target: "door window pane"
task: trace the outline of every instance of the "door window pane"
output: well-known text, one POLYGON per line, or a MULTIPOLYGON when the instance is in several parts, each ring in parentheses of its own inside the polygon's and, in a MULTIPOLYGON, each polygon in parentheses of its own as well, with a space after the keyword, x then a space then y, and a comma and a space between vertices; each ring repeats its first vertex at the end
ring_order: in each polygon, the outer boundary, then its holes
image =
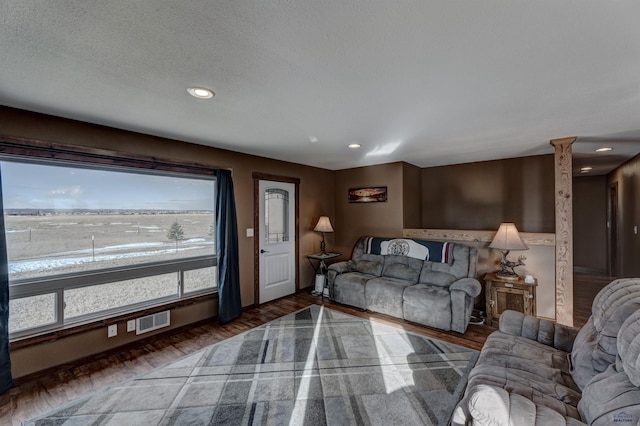
POLYGON ((266 244, 273 243, 285 242, 289 241, 289 192, 285 190, 277 188, 273 188, 265 190, 265 240, 266 244))

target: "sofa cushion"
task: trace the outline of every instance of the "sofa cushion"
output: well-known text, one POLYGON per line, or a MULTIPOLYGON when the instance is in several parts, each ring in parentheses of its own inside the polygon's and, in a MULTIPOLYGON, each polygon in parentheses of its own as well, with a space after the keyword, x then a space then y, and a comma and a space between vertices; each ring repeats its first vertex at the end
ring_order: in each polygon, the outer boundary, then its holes
POLYGON ((403 294, 403 312, 405 320, 410 321, 445 330, 450 330, 452 322, 451 301, 451 295, 448 290, 442 287, 423 284, 417 284, 406 288, 403 294))
POLYGON ((617 366, 618 371, 623 371, 628 377, 631 383, 640 388, 640 310, 638 310, 625 321, 621 327, 618 335, 617 344, 618 351, 617 366))
POLYGON ((506 310, 500 315, 499 324, 500 331, 506 334, 524 337, 544 344, 566 352, 571 352, 578 331, 576 328, 567 326, 531 316, 512 310, 506 310))
POLYGON ((417 259, 405 256, 391 255, 387 255, 385 258, 383 267, 382 276, 404 280, 411 284, 413 284, 417 282, 420 272, 424 262, 417 259))
MULTIPOLYGON (((550 425, 559 426, 576 426, 585 424, 573 418, 564 416, 544 406, 540 406, 520 395, 510 393, 501 388, 487 385, 479 385, 468 398, 465 409, 474 417, 473 425, 485 425, 490 426, 505 425, 527 425, 546 426, 550 425)), ((461 424, 466 424, 464 415, 460 410, 456 410, 452 423, 456 425, 461 424)))
POLYGON ((606 287, 595 297, 592 308, 593 314, 577 335, 571 356, 574 369, 573 376, 575 381, 581 389, 597 374, 601 373, 610 365, 616 361, 617 351, 617 336, 621 326, 625 320, 640 308, 640 279, 620 279, 614 281, 606 287))
MULTIPOLYGON (((578 407, 583 418, 586 422, 592 425, 627 424, 640 424, 640 309, 636 311, 626 319, 620 328, 617 337, 617 344, 618 356, 615 364, 610 365, 604 372, 595 376, 584 388, 583 395, 578 407)), ((627 301, 623 306, 628 306, 631 301, 627 301)))
POLYGON ((460 244, 452 244, 453 248, 453 260, 452 264, 427 261, 424 261, 418 282, 446 287, 450 286, 454 282, 462 278, 469 277, 471 260, 470 262, 471 251, 470 247, 460 244))
POLYGON ((526 338, 508 335, 497 330, 489 336, 480 355, 477 365, 470 373, 468 385, 470 389, 481 384, 489 384, 523 396, 531 400, 538 406, 547 407, 565 416, 579 419, 579 413, 576 407, 581 397, 580 390, 572 379, 568 357, 568 353, 526 338))
POLYGON ((365 292, 365 283, 376 276, 368 274, 364 274, 360 272, 348 272, 350 273, 336 275, 334 285, 332 291, 332 298, 337 302, 354 306, 362 309, 366 309, 365 292))
POLYGON ((614 363, 604 372, 594 377, 585 387, 578 408, 584 421, 592 426, 600 426, 621 424, 630 425, 640 425, 640 388, 631 383, 624 372, 619 372, 614 363))
POLYGON ((403 293, 406 288, 413 284, 408 281, 396 278, 386 277, 379 277, 367 281, 365 291, 366 309, 400 318, 402 318, 403 312, 403 293))
POLYGON ((355 261, 355 270, 358 272, 374 276, 380 276, 382 272, 384 263, 384 257, 379 255, 375 255, 369 254, 364 253, 358 257, 355 261))

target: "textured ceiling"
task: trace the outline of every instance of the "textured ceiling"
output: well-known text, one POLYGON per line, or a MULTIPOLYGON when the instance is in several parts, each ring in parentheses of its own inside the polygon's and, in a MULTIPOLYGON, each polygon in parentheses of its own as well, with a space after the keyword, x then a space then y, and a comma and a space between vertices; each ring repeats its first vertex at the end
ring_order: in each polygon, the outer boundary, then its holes
POLYGON ((3 0, 0 5, 0 104, 151 134, 331 169, 339 169, 402 160, 422 167, 550 153, 549 139, 578 136, 574 151, 592 152, 593 144, 615 141, 628 148, 640 141, 640 2, 636 0, 515 1, 511 0, 327 1, 254 1, 62 0, 3 0), (185 90, 192 86, 207 86, 217 93, 212 100, 194 100, 185 90), (362 144, 361 150, 348 150, 346 145, 355 142, 362 144))

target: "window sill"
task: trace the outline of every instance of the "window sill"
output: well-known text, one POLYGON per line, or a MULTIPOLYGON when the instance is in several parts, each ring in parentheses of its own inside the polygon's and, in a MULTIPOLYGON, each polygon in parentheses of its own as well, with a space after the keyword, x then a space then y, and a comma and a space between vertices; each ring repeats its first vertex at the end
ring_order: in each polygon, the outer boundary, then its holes
POLYGON ((213 297, 217 299, 218 295, 217 289, 213 292, 149 307, 142 310, 137 311, 83 323, 70 325, 58 330, 50 331, 35 335, 11 340, 10 345, 10 350, 16 350, 25 348, 47 342, 55 341, 61 338, 95 329, 102 328, 117 322, 126 321, 166 310, 170 310, 199 303, 213 297))

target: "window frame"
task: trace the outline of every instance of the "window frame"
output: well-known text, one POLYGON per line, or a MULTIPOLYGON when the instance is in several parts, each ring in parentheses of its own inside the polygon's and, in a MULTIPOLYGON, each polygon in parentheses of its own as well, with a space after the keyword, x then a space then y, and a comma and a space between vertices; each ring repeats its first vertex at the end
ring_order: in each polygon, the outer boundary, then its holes
MULTIPOLYGON (((55 322, 10 333, 10 342, 89 323, 143 311, 161 304, 174 303, 218 292, 217 281, 215 287, 184 293, 184 273, 188 271, 217 266, 217 254, 189 257, 176 260, 147 262, 139 264, 39 277, 13 280, 9 282, 10 300, 46 294, 55 294, 55 322), (177 273, 177 294, 83 315, 64 320, 64 290, 82 288, 131 279, 143 278, 168 273, 177 273)), ((150 157, 30 140, 0 137, 0 161, 15 161, 24 163, 49 164, 72 167, 117 171, 165 176, 173 176, 197 179, 215 180, 215 169, 202 165, 165 161, 150 157)), ((4 229, 0 237, 7 238, 4 229)))

